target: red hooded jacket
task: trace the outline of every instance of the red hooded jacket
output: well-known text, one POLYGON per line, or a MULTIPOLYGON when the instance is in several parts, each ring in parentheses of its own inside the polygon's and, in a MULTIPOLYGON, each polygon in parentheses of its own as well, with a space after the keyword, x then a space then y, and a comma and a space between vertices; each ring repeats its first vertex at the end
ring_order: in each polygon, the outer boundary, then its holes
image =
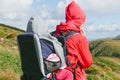
MULTIPOLYGON (((69 32, 71 30, 78 32, 78 33, 67 39, 66 41, 68 52, 68 53, 67 57, 71 63, 73 68, 76 68, 77 63, 78 65, 78 66, 76 70, 76 80, 86 80, 86 75, 84 69, 90 67, 90 66, 92 63, 92 56, 89 49, 89 44, 85 36, 84 36, 80 34, 79 35, 80 31, 81 25, 83 25, 85 21, 86 17, 85 13, 83 11, 79 6, 80 5, 76 4, 73 0, 66 8, 66 14, 65 12, 66 18, 66 22, 61 22, 58 26, 57 24, 55 35, 58 36, 59 36, 60 32, 63 31, 65 33, 69 32)), ((67 69, 71 70, 70 66, 68 64, 67 69)))

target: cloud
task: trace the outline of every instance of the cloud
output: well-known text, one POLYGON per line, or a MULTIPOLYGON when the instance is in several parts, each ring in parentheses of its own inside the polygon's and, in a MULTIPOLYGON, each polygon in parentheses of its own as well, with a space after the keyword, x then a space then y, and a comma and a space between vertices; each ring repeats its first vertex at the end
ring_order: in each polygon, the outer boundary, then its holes
POLYGON ((18 25, 21 24, 25 24, 21 22, 25 22, 27 16, 28 17, 29 16, 29 12, 32 4, 33 2, 33 0, 9 0, 11 1, 7 0, 0 0, 0 21, 6 24, 14 26, 19 26, 20 29, 20 26, 24 26, 22 25, 18 25))
POLYGON ((108 15, 109 12, 114 13, 116 13, 120 11, 120 4, 119 6, 120 0, 77 0, 77 1, 82 7, 88 11, 92 11, 98 13, 107 13, 108 15))
POLYGON ((59 1, 57 5, 57 7, 56 12, 61 15, 62 14, 64 14, 66 5, 63 1, 59 1))
POLYGON ((56 3, 58 4, 55 4, 55 5, 51 7, 50 5, 47 5, 44 3, 40 5, 37 5, 33 8, 37 9, 33 11, 37 11, 38 14, 37 15, 41 16, 48 26, 49 26, 51 31, 55 30, 56 25, 60 23, 62 20, 63 22, 65 17, 64 16, 66 3, 62 0, 61 0, 56 3))
POLYGON ((85 27, 85 29, 87 36, 89 39, 90 40, 102 38, 110 37, 114 37, 119 34, 120 34, 120 25, 114 24, 110 24, 112 25, 108 24, 109 25, 102 24, 95 25, 93 24, 94 25, 89 25, 85 27))
POLYGON ((14 19, 19 17, 23 17, 27 15, 26 14, 30 7, 33 1, 34 0, 10 0, 12 1, 6 0, 1 0, 0 5, 0 10, 1 8, 0 12, 0 16, 2 16, 2 18, 7 19, 14 19))
POLYGON ((103 24, 96 25, 92 24, 94 25, 89 25, 86 29, 89 33, 89 31, 92 32, 109 32, 113 31, 111 32, 116 31, 120 31, 120 25, 113 24, 109 25, 111 24, 107 25, 101 25, 103 24))

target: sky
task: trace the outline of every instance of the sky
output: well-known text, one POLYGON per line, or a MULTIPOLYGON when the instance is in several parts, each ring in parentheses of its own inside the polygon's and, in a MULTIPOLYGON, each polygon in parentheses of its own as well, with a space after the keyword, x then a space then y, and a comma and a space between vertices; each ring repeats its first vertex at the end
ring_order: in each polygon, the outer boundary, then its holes
MULTIPOLYGON (((21 29, 26 30, 27 24, 30 18, 31 17, 37 15, 41 16, 42 20, 49 26, 50 30, 51 31, 55 30, 56 25, 60 23, 65 21, 65 8, 72 0, 0 0, 0 23, 4 23, 4 24, 16 27, 21 29)), ((84 29, 86 33, 88 40, 92 40, 104 38, 114 37, 120 34, 120 0, 74 0, 74 1, 78 3, 83 10, 85 11, 86 15, 87 16, 86 21, 84 25, 84 29)))

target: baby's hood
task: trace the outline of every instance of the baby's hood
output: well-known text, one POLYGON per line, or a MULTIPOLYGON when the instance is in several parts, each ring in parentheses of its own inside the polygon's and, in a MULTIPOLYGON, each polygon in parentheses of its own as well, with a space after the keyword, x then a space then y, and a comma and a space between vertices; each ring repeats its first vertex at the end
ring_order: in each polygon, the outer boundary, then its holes
POLYGON ((27 26, 27 30, 25 31, 30 32, 36 33, 39 37, 49 37, 50 35, 49 29, 45 22, 45 20, 44 22, 40 16, 33 16, 35 17, 31 17, 29 21, 27 26))

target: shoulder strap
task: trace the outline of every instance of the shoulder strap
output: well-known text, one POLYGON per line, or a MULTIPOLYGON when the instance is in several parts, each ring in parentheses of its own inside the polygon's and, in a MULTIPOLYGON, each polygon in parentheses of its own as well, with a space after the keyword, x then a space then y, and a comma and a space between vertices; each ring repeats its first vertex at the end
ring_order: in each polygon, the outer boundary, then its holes
MULTIPOLYGON (((72 65, 66 56, 65 57, 65 58, 67 62, 67 63, 73 71, 72 71, 74 78, 73 80, 76 80, 76 68, 78 67, 78 63, 74 69, 73 69, 72 65)), ((62 33, 62 34, 65 38, 65 40, 78 33, 79 32, 71 31, 66 34, 62 33)), ((66 47, 66 55, 68 51, 66 47)), ((65 44, 66 46, 66 43, 65 44)))
POLYGON ((66 34, 65 35, 66 39, 67 39, 77 33, 78 32, 72 31, 71 31, 66 34))

